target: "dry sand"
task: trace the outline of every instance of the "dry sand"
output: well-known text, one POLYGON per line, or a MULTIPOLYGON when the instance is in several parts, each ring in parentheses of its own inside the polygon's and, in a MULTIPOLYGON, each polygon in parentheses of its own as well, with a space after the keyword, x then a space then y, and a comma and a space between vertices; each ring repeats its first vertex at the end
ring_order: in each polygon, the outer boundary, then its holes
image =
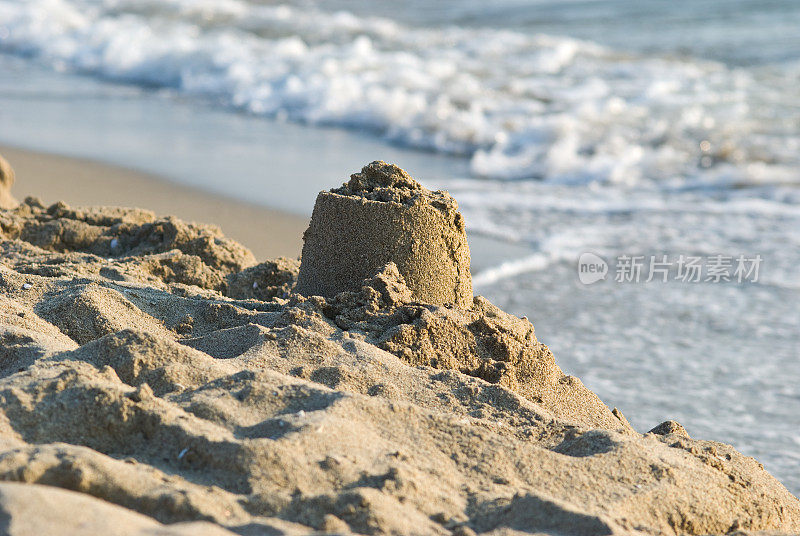
POLYGON ((609 409, 576 378, 562 374, 548 348, 536 339, 532 324, 503 312, 478 296, 467 308, 418 303, 395 264, 387 264, 356 288, 326 299, 292 292, 300 266, 287 258, 259 264, 253 254, 212 227, 189 224, 139 209, 71 208, 63 203, 46 206, 31 201, 0 213, 0 530, 10 534, 308 534, 316 531, 370 534, 711 534, 767 530, 790 534, 800 532, 800 503, 756 461, 721 443, 690 438, 678 423, 665 423, 645 435, 633 430, 619 411, 609 409))

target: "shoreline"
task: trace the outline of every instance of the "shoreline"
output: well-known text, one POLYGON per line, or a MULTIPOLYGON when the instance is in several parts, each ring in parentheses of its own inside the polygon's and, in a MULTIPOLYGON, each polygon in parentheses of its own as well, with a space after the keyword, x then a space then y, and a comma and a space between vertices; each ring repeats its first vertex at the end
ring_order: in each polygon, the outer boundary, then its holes
MULTIPOLYGON (((28 196, 39 197, 46 206, 61 200, 72 206, 122 206, 148 209, 160 216, 174 216, 185 221, 218 225, 226 237, 235 240, 250 249, 259 261, 281 257, 299 258, 303 246, 302 236, 308 225, 313 202, 308 208, 310 215, 304 216, 283 210, 244 201, 173 180, 165 176, 86 158, 18 147, 0 143, 0 152, 10 163, 16 174, 16 180, 10 192, 21 202, 28 196)), ((467 231, 472 258, 473 276, 531 254, 526 245, 509 243, 470 231, 468 226, 467 231)))
POLYGON ((248 203, 190 186, 176 183, 164 177, 92 160, 31 150, 0 144, 0 152, 9 162, 15 171, 16 179, 11 192, 20 202, 28 196, 40 197, 47 205, 61 200, 75 206, 103 205, 146 208, 161 216, 172 215, 187 221, 218 225, 226 236, 248 247, 260 261, 281 256, 298 258, 302 247, 302 235, 308 224, 308 218, 280 210, 248 203))

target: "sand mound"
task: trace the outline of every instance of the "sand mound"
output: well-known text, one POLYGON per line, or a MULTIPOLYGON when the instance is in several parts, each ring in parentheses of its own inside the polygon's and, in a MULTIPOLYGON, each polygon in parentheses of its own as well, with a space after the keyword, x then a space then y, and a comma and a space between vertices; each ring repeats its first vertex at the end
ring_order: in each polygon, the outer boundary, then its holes
POLYGON ((164 335, 168 332, 159 322, 136 307, 119 292, 93 283, 91 283, 57 293, 52 299, 40 302, 35 309, 37 313, 79 344, 85 344, 108 334, 130 327, 135 327, 164 335))
POLYGON ((0 516, 4 521, 2 532, 9 536, 35 535, 40 536, 89 536, 103 534, 113 534, 119 536, 138 535, 167 536, 231 536, 235 534, 208 522, 181 523, 165 526, 148 517, 85 495, 49 486, 33 485, 23 485, 16 483, 0 483, 0 516))
POLYGON ((693 439, 676 423, 668 422, 641 436, 575 378, 563 374, 528 322, 504 313, 480 297, 466 308, 419 303, 395 264, 382 266, 355 288, 331 297, 306 297, 292 292, 298 264, 284 259, 256 265, 247 251, 205 227, 154 218, 141 210, 43 208, 30 201, 13 211, 1 212, 0 325, 0 527, 10 534, 108 534, 306 534, 316 531, 370 534, 704 534, 748 530, 800 531, 800 503, 756 461, 723 444, 693 439), (197 259, 200 276, 193 284, 177 271, 146 269, 170 251, 197 259))
POLYGON ((0 209, 13 209, 18 205, 18 201, 11 195, 10 190, 15 180, 15 175, 13 169, 9 163, 0 154, 0 209))
POLYGON ((236 299, 252 299, 268 301, 274 298, 288 298, 295 285, 300 265, 299 261, 282 257, 271 261, 267 261, 251 267, 240 272, 229 275, 227 279, 226 295, 236 299))
POLYGON ((29 309, 25 308, 16 301, 0 296, 0 376, 23 370, 31 365, 37 360, 60 352, 75 349, 78 345, 55 326, 42 319, 29 309))
POLYGON ((410 364, 445 369, 454 369, 471 376, 502 385, 525 396, 558 415, 581 425, 628 429, 627 423, 617 417, 590 391, 576 378, 562 373, 549 349, 535 338, 533 326, 529 322, 505 313, 481 297, 476 297, 471 309, 450 308, 412 302, 412 295, 395 265, 391 262, 372 278, 366 280, 360 291, 341 293, 328 302, 319 305, 319 309, 341 329, 364 333, 373 344, 396 355, 410 364))
POLYGON ((197 257, 205 267, 226 274, 239 271, 256 263, 251 252, 234 241, 224 238, 219 229, 213 226, 185 223, 171 217, 157 219, 151 211, 111 207, 74 209, 63 203, 57 203, 45 209, 37 199, 30 198, 13 212, 15 216, 0 218, 0 231, 6 240, 17 239, 46 250, 61 252, 82 252, 107 257, 119 258, 148 255, 176 250, 183 254, 197 257))

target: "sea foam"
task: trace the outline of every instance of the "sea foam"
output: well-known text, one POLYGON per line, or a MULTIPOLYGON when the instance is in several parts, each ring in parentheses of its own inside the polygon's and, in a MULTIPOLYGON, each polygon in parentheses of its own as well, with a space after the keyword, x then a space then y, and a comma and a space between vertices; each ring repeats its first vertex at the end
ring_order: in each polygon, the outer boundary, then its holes
POLYGON ((170 0, 148 1, 112 0, 0 0, 0 51, 33 56, 53 66, 121 82, 174 90, 250 113, 302 123, 350 128, 371 132, 396 144, 470 157, 473 175, 495 179, 539 179, 563 184, 667 182, 737 186, 796 182, 800 142, 796 129, 800 108, 791 69, 749 70, 702 60, 618 52, 583 40, 484 28, 414 28, 386 19, 291 5, 261 5, 238 0, 170 0))

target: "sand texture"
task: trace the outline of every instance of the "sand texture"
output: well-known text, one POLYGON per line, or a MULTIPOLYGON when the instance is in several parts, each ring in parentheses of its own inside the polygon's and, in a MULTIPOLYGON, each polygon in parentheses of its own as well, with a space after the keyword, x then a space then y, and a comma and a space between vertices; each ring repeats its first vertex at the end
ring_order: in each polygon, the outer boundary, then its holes
POLYGON ((0 211, 0 532, 14 535, 41 534, 307 534, 317 531, 374 535, 573 534, 707 534, 767 530, 786 533, 800 532, 800 502, 754 460, 721 443, 693 439, 676 423, 665 423, 644 436, 633 430, 619 411, 609 409, 577 379, 563 374, 528 322, 505 313, 480 297, 463 307, 422 304, 394 263, 385 263, 354 288, 327 298, 294 293, 299 263, 284 258, 259 264, 250 252, 212 227, 189 224, 136 209, 47 207, 30 198, 16 209, 0 211))
POLYGON ((15 172, 7 160, 0 154, 0 209, 10 209, 15 208, 18 204, 17 200, 12 196, 10 191, 15 181, 15 172))
POLYGON ((370 277, 389 262, 394 262, 416 300, 433 305, 453 304, 468 308, 472 301, 470 258, 464 223, 455 200, 447 192, 427 190, 397 166, 377 160, 366 166, 341 187, 318 195, 309 227, 305 232, 301 266, 297 284, 297 293, 332 298, 341 292, 357 290, 364 279, 370 277))

